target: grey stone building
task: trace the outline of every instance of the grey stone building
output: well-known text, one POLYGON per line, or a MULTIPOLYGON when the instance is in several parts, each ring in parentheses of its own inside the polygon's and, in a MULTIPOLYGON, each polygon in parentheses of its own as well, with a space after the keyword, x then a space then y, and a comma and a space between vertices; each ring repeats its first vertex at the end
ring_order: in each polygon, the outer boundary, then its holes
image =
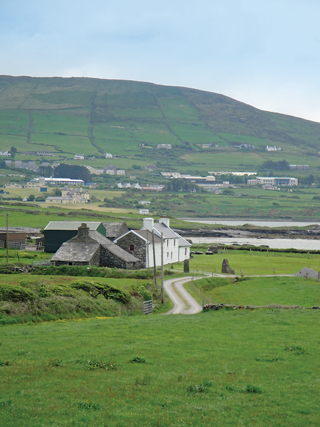
POLYGON ((106 230, 106 237, 112 241, 119 237, 128 232, 128 227, 126 223, 127 222, 104 222, 102 223, 106 230))
POLYGON ((84 222, 78 229, 78 235, 63 243, 50 261, 56 265, 91 265, 108 267, 112 268, 133 269, 138 269, 142 267, 142 262, 137 258, 112 242, 97 231, 90 231, 86 224, 84 222))
MULTIPOLYGON (((142 261, 143 267, 148 268, 154 266, 153 256, 152 231, 144 230, 131 230, 126 233, 120 237, 115 241, 122 249, 130 253, 142 261)), ((156 259, 156 264, 159 266, 161 262, 161 238, 154 234, 154 239, 156 259)))

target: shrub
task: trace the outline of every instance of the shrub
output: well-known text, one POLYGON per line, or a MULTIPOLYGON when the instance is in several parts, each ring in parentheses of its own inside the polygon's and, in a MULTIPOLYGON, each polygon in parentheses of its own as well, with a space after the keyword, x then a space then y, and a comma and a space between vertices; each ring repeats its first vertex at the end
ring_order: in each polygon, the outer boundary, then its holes
POLYGON ((246 392, 251 393, 261 394, 262 392, 260 388, 252 385, 247 385, 246 388, 246 392))
POLYGON ((144 300, 144 301, 148 301, 152 300, 152 295, 150 291, 145 288, 145 285, 141 285, 139 289, 139 293, 140 293, 144 300))
POLYGON ((116 288, 110 285, 102 284, 98 282, 80 281, 76 281, 71 284, 72 288, 85 291, 92 297, 95 298, 99 295, 103 295, 107 299, 112 299, 120 302, 124 304, 128 303, 130 301, 130 297, 127 293, 116 288))
POLYGON ((0 287, 0 300, 6 301, 21 302, 33 301, 36 297, 35 293, 31 290, 25 289, 20 286, 16 285, 5 284, 1 284, 0 287))
POLYGON ((209 392, 209 388, 212 387, 212 383, 207 381, 203 381, 205 382, 198 384, 200 385, 189 385, 185 390, 190 394, 207 393, 209 392))
POLYGON ((137 356, 136 356, 129 362, 134 363, 146 363, 146 360, 144 358, 137 356))

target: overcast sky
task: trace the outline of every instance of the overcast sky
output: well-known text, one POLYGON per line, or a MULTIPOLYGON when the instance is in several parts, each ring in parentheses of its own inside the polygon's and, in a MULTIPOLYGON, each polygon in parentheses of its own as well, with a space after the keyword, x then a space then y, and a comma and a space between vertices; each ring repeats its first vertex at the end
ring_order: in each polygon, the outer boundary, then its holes
POLYGON ((0 0, 0 74, 40 76, 79 76, 144 81, 159 84, 190 87, 226 95, 261 109, 288 114, 320 122, 320 0, 99 0, 0 0))

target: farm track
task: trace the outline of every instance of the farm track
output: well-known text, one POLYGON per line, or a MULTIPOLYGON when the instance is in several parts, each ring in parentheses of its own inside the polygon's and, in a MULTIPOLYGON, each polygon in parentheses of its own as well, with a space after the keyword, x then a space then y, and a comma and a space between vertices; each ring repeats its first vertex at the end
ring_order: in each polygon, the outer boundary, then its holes
POLYGON ((166 280, 164 283, 164 288, 169 297, 174 305, 173 309, 165 314, 195 314, 201 311, 202 307, 198 303, 185 289, 183 285, 193 279, 191 276, 182 278, 166 280))
MULTIPOLYGON (((164 289, 167 294, 171 300, 173 302, 174 306, 171 310, 163 314, 195 314, 202 311, 202 307, 198 303, 189 293, 184 287, 183 285, 191 280, 201 279, 205 277, 234 278, 238 275, 231 275, 219 274, 203 273, 206 275, 199 277, 195 278, 191 276, 180 278, 166 280, 164 283, 164 289)), ((276 277, 273 275, 253 275, 248 277, 276 277)), ((278 277, 292 277, 292 274, 283 274, 281 275, 275 275, 278 277)))

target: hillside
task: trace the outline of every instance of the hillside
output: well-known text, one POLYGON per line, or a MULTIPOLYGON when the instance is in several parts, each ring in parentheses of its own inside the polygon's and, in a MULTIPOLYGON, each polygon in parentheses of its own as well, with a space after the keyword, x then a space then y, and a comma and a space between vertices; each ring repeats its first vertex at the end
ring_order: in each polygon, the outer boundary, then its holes
POLYGON ((73 158, 75 153, 98 157, 107 152, 131 160, 120 165, 129 168, 134 164, 144 166, 155 162, 163 170, 196 171, 205 172, 209 170, 255 170, 267 160, 279 161, 284 159, 293 164, 309 164, 311 169, 317 168, 318 160, 320 124, 289 116, 262 111, 222 95, 186 88, 162 86, 148 83, 84 78, 40 78, 0 76, 0 150, 9 150, 13 145, 18 151, 16 159, 27 159, 20 153, 43 150, 54 152, 52 159, 73 158), (254 145, 256 150, 243 150, 235 146, 244 143, 254 145), (282 147, 280 152, 265 152, 266 145, 282 147), (156 150, 157 144, 172 144, 172 150, 156 150), (203 148, 202 144, 213 144, 219 147, 203 148))

